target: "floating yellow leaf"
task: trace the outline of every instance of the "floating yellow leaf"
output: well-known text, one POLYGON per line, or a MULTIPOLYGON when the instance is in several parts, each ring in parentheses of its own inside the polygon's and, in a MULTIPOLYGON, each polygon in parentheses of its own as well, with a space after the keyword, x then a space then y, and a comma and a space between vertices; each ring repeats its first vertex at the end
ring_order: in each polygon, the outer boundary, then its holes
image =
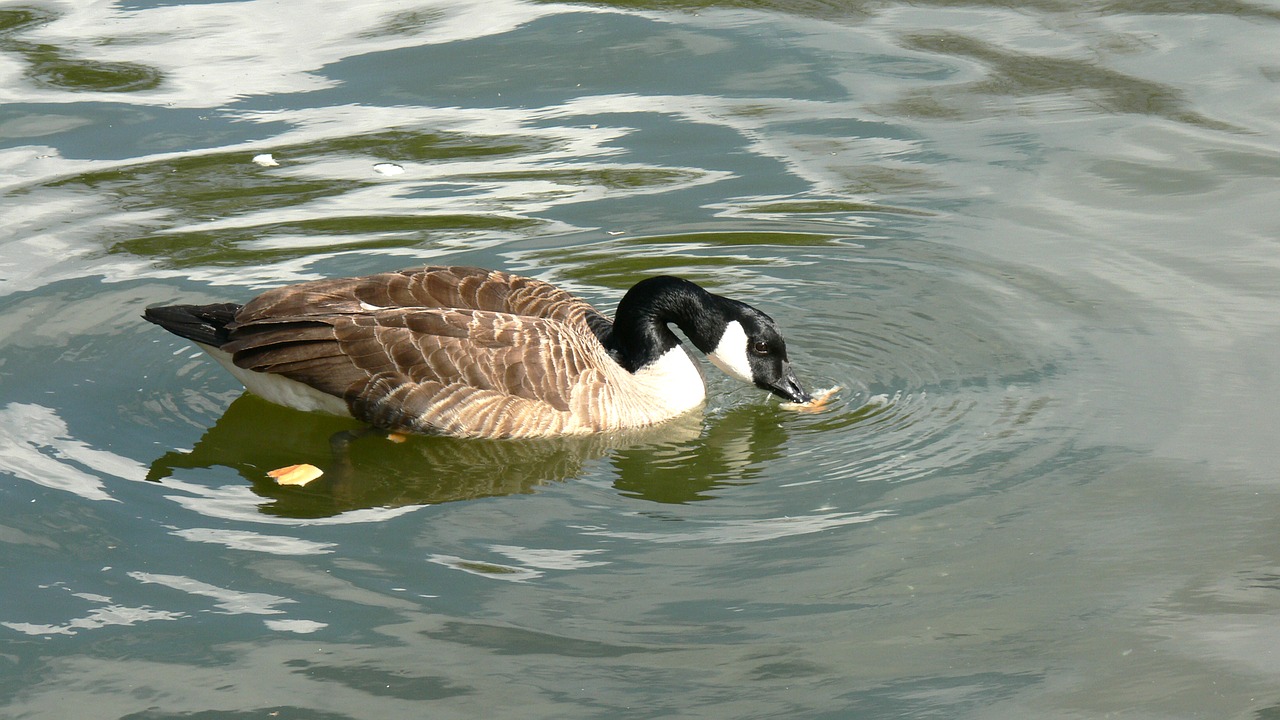
POLYGON ((281 485, 292 485, 303 486, 323 475, 323 471, 314 465, 306 464, 299 464, 284 467, 268 472, 268 476, 273 478, 281 485))

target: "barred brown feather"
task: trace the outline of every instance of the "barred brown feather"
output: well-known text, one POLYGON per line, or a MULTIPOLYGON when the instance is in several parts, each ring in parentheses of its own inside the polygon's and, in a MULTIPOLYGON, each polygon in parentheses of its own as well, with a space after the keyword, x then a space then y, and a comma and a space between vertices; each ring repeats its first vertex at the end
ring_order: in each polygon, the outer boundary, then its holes
POLYGON ((357 278, 316 281, 269 291, 246 304, 228 327, 230 340, 221 349, 231 353, 238 368, 281 375, 347 401, 353 417, 380 427, 416 432, 488 437, 522 437, 587 433, 648 424, 656 419, 642 397, 631 394, 632 378, 601 345, 611 322, 584 301, 546 283, 501 272, 463 267, 431 267, 357 278))

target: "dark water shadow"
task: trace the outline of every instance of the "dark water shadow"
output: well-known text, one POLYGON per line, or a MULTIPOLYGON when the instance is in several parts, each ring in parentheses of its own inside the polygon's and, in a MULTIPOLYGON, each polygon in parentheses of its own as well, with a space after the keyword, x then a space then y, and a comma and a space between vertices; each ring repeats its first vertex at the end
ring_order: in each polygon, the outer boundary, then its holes
POLYGON ((766 402, 736 407, 709 419, 696 412, 654 428, 624 433, 535 440, 485 440, 414 436, 399 444, 372 433, 335 448, 330 441, 335 435, 361 428, 354 421, 293 411, 269 403, 247 393, 236 399, 190 451, 170 451, 153 461, 146 479, 159 482, 182 470, 228 467, 250 483, 255 493, 272 501, 259 507, 264 514, 303 519, 327 517, 358 509, 441 503, 531 493, 545 484, 581 477, 595 461, 612 465, 615 489, 624 496, 659 503, 684 503, 713 499, 718 488, 752 483, 765 463, 780 456, 788 436, 776 404, 766 402), (326 471, 322 477, 304 486, 282 486, 266 475, 270 469, 308 462, 326 471))

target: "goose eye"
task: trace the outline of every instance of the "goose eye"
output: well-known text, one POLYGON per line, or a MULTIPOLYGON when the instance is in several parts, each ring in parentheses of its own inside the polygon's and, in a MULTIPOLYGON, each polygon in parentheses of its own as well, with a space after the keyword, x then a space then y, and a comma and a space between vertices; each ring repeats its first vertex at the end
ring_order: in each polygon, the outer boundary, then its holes
POLYGON ((769 352, 769 348, 766 342, 762 341, 756 341, 751 344, 751 351, 758 355, 767 355, 769 352))

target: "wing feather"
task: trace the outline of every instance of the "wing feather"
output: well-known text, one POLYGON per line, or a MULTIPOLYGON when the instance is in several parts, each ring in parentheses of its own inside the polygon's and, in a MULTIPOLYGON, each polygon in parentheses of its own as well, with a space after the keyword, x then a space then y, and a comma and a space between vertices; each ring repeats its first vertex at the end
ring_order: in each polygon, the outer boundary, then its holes
POLYGON ((236 315, 237 323, 328 314, 359 314, 373 308, 450 308, 483 310, 575 322, 585 321, 595 334, 608 333, 612 323, 589 304, 566 291, 542 281, 503 272, 463 266, 429 266, 420 268, 353 278, 326 279, 279 288, 265 292, 245 305, 236 315))
POLYGON ((304 321, 240 322, 229 345, 239 366, 285 376, 345 399, 356 417, 383 427, 491 436, 555 432, 569 425, 574 394, 583 383, 598 378, 584 371, 607 357, 603 349, 582 342, 568 325, 557 320, 475 310, 430 308, 371 311, 360 315, 311 315, 304 321))
POLYGON ((499 436, 542 435, 587 430, 599 424, 607 403, 586 385, 608 380, 598 367, 614 364, 601 343, 612 329, 610 321, 584 301, 545 282, 484 269, 464 267, 429 267, 364 277, 316 281, 267 291, 244 306, 228 326, 230 340, 224 346, 239 367, 286 376, 345 400, 355 417, 380 427, 462 435, 499 436))

